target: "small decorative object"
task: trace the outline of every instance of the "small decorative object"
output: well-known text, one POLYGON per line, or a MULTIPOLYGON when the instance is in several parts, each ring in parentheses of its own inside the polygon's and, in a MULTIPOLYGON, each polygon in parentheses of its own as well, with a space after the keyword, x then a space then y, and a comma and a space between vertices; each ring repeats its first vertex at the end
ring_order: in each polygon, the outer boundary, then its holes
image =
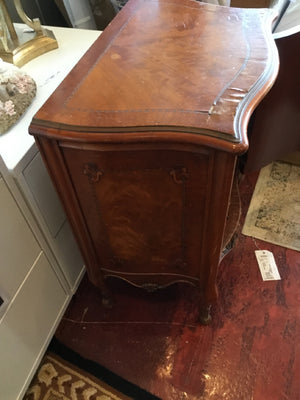
POLYGON ((36 85, 34 80, 27 74, 23 71, 9 63, 7 63, 0 59, 0 134, 6 132, 21 116, 31 103, 36 93, 36 85))
POLYGON ((58 44, 52 32, 49 30, 42 28, 38 18, 30 19, 25 13, 20 0, 13 0, 17 12, 22 21, 29 27, 19 33, 15 28, 9 15, 5 0, 0 0, 0 57, 5 61, 14 64, 19 67, 36 57, 58 47, 58 44))

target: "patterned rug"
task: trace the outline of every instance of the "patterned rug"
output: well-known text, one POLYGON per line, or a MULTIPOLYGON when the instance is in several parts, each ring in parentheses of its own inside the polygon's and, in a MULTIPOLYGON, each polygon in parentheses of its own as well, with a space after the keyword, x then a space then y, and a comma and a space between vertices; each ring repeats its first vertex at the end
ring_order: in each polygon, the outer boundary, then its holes
POLYGON ((295 165, 282 162, 275 162, 261 169, 259 176, 252 198, 248 211, 242 232, 244 235, 253 237, 278 245, 300 251, 300 166, 295 165))
POLYGON ((160 400, 159 398, 127 381, 107 370, 103 367, 89 360, 83 358, 77 354, 66 348, 54 339, 43 359, 27 391, 23 400, 160 400), (50 350, 54 350, 65 356, 63 358, 50 350))

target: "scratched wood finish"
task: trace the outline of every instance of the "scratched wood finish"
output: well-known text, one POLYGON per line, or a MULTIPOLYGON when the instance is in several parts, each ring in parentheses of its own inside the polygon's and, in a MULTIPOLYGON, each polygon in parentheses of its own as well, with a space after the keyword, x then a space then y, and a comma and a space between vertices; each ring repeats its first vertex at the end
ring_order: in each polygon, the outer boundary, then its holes
POLYGON ((247 149, 246 127, 252 110, 273 83, 278 69, 277 55, 270 31, 273 14, 267 10, 242 10, 197 3, 193 1, 131 0, 127 4, 33 119, 29 132, 35 137, 52 178, 64 205, 85 260, 91 282, 100 288, 106 297, 108 290, 104 281, 105 276, 117 276, 131 283, 151 290, 181 281, 196 285, 200 295, 200 316, 203 323, 209 320, 208 307, 217 300, 216 276, 221 253, 232 231, 224 226, 235 226, 228 214, 232 184, 235 173, 236 157, 247 149))
MULTIPOLYGON (((215 146, 237 153, 247 150, 246 127, 251 112, 271 86, 276 76, 278 67, 277 51, 270 34, 272 22, 275 16, 272 11, 263 9, 243 9, 222 7, 185 0, 131 0, 99 38, 46 104, 33 119, 34 125, 67 129, 65 135, 70 138, 94 141, 99 136, 91 133, 112 131, 119 140, 131 139, 139 141, 150 136, 145 133, 155 130, 167 130, 166 134, 157 135, 167 140, 182 139, 181 130, 185 133, 185 139, 215 146), (140 135, 116 135, 116 133, 138 131, 140 135)), ((52 138, 56 132, 50 132, 52 138)))

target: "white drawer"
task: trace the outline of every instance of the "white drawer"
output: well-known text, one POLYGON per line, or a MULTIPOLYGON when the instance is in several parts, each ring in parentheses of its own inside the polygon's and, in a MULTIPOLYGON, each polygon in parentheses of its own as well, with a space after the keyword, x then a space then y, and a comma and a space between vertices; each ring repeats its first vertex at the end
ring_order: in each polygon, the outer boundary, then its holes
POLYGON ((56 237, 66 218, 61 204, 42 159, 39 152, 35 156, 23 171, 23 175, 38 208, 52 236, 56 237))
POLYGON ((1 356, 0 371, 0 388, 1 398, 8 400, 16 400, 22 397, 28 385, 44 351, 65 309, 68 299, 68 297, 43 253, 41 253, 37 261, 16 296, 11 303, 0 325, 0 352, 1 356))
POLYGON ((15 294, 17 289, 24 279, 30 268, 36 259, 41 250, 24 218, 2 178, 0 178, 0 219, 1 223, 0 236, 0 296, 10 299, 15 294))
POLYGON ((84 268, 84 263, 80 252, 76 242, 75 241, 71 228, 67 220, 66 220, 64 224, 56 238, 55 242, 56 246, 56 256, 62 268, 62 271, 70 286, 73 291, 76 288, 83 274, 84 268))
POLYGON ((71 290, 74 291, 77 287, 78 283, 82 276, 84 269, 84 263, 77 244, 74 238, 73 233, 67 220, 63 209, 39 152, 37 153, 22 172, 18 179, 18 183, 39 223, 42 230, 66 280, 71 290))

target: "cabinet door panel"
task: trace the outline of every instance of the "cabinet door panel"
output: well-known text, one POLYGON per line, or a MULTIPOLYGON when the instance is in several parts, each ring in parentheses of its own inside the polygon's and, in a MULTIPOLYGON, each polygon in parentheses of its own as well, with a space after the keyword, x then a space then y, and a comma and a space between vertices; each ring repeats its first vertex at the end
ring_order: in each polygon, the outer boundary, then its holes
POLYGON ((45 256, 41 254, 33 268, 1 322, 0 327, 0 352, 1 356, 0 371, 0 376, 1 398, 8 400, 15 400, 20 398, 20 389, 24 387, 31 377, 46 345, 52 334, 61 315, 64 310, 67 299, 67 296, 45 256))
POLYGON ((171 151, 167 150, 157 151, 146 150, 138 151, 94 151, 65 148, 64 155, 92 240, 99 259, 99 265, 107 272, 113 271, 123 273, 185 274, 198 278, 201 255, 201 246, 205 229, 206 213, 210 190, 210 156, 207 151, 191 153, 183 151, 171 151))
POLYGON ((47 226, 53 237, 56 237, 66 218, 64 212, 63 208, 54 188, 44 164, 39 153, 38 153, 24 170, 23 173, 25 180, 38 207, 47 226))
POLYGON ((64 211, 48 173, 39 152, 31 161, 22 172, 24 178, 19 181, 20 186, 28 201, 35 215, 38 220, 48 242, 67 280, 69 285, 72 290, 76 287, 84 267, 84 263, 76 242, 75 241, 64 211))
POLYGON ((84 269, 84 262, 83 260, 77 244, 75 241, 74 236, 68 221, 66 220, 59 232, 56 238, 56 256, 59 260, 62 267, 62 270, 71 288, 74 289, 77 285, 82 273, 84 269))
POLYGON ((5 294, 9 299, 13 296, 40 252, 40 249, 31 231, 7 187, 4 181, 0 177, 0 219, 1 223, 0 238, 0 289, 5 290, 5 294))

